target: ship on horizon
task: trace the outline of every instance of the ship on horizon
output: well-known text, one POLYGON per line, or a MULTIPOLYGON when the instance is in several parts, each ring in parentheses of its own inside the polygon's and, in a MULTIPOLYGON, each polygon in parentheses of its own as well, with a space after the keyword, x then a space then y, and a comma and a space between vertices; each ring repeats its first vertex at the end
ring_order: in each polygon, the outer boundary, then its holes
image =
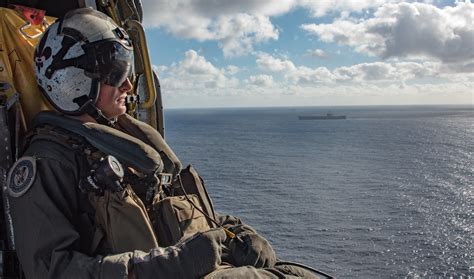
POLYGON ((298 119, 301 120, 341 120, 346 119, 346 115, 333 115, 332 113, 328 113, 325 115, 312 115, 298 116, 298 119))

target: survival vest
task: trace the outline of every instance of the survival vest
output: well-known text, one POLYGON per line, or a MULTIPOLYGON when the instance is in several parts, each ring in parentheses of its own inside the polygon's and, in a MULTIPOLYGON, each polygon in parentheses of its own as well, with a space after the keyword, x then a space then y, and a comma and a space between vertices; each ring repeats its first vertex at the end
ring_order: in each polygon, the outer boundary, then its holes
POLYGON ((34 120, 35 126, 33 138, 54 141, 70 149, 86 154, 90 165, 107 155, 113 155, 127 167, 132 167, 133 175, 124 180, 124 188, 119 191, 103 191, 99 193, 92 191, 88 194, 91 203, 95 210, 96 232, 94 236, 91 253, 102 243, 106 242, 106 246, 110 252, 117 253, 135 250, 147 251, 159 245, 163 247, 175 244, 180 240, 198 232, 203 232, 215 227, 211 219, 215 219, 214 209, 203 182, 195 170, 190 166, 183 170, 178 159, 157 131, 150 126, 127 115, 119 117, 116 129, 93 123, 84 123, 50 112, 40 112, 34 120), (158 178, 164 173, 169 175, 170 179, 165 181, 161 180, 153 192, 152 200, 147 198, 149 186, 154 186, 153 181, 146 177, 159 168, 158 178), (102 155, 98 156, 95 150, 99 150, 102 155))

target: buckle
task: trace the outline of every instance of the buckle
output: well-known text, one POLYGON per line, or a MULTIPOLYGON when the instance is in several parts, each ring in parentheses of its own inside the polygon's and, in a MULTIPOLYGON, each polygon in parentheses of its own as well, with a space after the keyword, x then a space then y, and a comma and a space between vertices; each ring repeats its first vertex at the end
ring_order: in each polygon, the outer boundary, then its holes
POLYGON ((160 180, 160 184, 163 186, 167 186, 171 185, 173 180, 173 176, 172 173, 160 173, 159 176, 160 180))

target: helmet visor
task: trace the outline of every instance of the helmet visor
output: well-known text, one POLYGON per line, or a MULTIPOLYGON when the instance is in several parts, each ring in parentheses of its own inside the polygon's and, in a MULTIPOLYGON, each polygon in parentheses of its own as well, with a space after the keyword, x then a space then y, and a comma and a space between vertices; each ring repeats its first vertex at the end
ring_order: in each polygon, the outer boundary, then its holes
POLYGON ((86 47, 86 51, 93 55, 96 61, 94 69, 90 71, 94 77, 99 78, 101 82, 114 87, 118 87, 131 75, 133 68, 133 50, 131 47, 127 47, 116 41, 103 41, 96 44, 91 44, 86 47))

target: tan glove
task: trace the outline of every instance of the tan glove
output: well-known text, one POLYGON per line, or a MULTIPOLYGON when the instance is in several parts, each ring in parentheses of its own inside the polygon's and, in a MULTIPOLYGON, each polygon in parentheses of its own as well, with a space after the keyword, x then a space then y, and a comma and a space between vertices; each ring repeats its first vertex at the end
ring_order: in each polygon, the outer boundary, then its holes
POLYGON ((248 265, 253 266, 259 268, 264 268, 273 267, 276 262, 276 255, 272 247, 267 240, 258 234, 253 232, 249 233, 246 233, 239 235, 240 240, 236 238, 232 239, 229 244, 230 252, 232 259, 232 263, 237 266, 243 266, 248 265))
POLYGON ((222 244, 226 240, 226 235, 223 229, 215 229, 207 232, 197 234, 190 238, 171 246, 164 248, 156 248, 147 253, 140 251, 135 251, 131 263, 131 269, 134 275, 138 278, 198 278, 207 274, 216 269, 221 262, 222 244))

